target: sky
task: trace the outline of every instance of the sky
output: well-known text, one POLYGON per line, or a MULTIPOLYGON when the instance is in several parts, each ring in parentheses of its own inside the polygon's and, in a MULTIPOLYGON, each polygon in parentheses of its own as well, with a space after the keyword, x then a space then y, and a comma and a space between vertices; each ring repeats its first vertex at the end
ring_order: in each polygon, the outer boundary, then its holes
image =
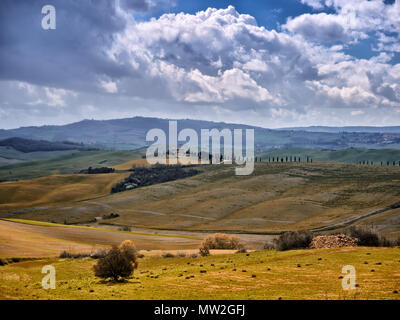
POLYGON ((400 125, 400 0, 282 0, 236 1, 214 0, 0 0, 0 129, 69 123, 87 119, 111 119, 138 116, 146 116, 179 119, 185 118, 249 124, 269 128, 318 125, 337 126, 361 125, 372 126, 400 125), (53 5, 56 11, 56 29, 42 29, 42 8, 46 5, 53 5))

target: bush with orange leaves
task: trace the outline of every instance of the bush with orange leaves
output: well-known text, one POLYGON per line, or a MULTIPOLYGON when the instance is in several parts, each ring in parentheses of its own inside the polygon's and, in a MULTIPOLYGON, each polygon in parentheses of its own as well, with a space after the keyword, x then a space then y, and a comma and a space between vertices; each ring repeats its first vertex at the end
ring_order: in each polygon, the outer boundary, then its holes
POLYGON ((205 256, 209 255, 209 250, 216 249, 223 249, 238 250, 243 249, 244 245, 243 244, 237 236, 231 236, 226 234, 218 233, 217 234, 211 235, 206 238, 203 240, 199 249, 201 256, 205 256))

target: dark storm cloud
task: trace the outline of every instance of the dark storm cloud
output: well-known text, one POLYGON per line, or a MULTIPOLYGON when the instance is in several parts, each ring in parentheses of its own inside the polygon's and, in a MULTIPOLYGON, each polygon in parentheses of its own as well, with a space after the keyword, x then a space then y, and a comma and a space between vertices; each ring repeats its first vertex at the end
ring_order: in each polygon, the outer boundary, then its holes
POLYGON ((33 84, 46 85, 78 90, 90 87, 89 83, 97 77, 106 76, 111 78, 127 76, 130 71, 129 67, 120 65, 108 58, 105 51, 112 42, 114 34, 123 30, 125 26, 125 20, 117 14, 115 2, 107 0, 86 1, 40 0, 24 1, 2 0, 0 4, 0 71, 0 79, 5 80, 12 80, 25 81, 33 84), (44 16, 41 12, 43 5, 53 5, 56 9, 56 30, 42 30, 41 21, 44 16))

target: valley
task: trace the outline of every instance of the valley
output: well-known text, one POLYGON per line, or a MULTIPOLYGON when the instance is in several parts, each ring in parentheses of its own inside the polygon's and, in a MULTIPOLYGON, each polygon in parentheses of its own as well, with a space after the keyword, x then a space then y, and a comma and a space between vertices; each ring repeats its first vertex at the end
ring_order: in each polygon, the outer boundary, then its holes
MULTIPOLYGON (((254 173, 249 176, 240 177, 234 175, 234 166, 230 165, 197 166, 198 175, 180 180, 157 184, 115 194, 110 193, 112 186, 128 176, 127 172, 91 175, 68 174, 64 175, 52 175, 40 178, 11 182, 0 183, 0 217, 22 219, 71 224, 87 224, 106 214, 115 213, 118 217, 100 223, 116 226, 162 230, 197 232, 228 232, 248 234, 278 234, 283 231, 326 228, 333 225, 335 230, 347 225, 363 223, 365 219, 370 224, 375 224, 378 229, 394 239, 400 232, 398 201, 400 193, 400 166, 378 166, 352 165, 328 162, 300 163, 273 163, 257 162, 254 173)), ((135 165, 135 161, 129 161, 129 166, 135 165)), ((121 164, 119 168, 127 168, 126 164, 121 164)), ((137 163, 143 163, 138 158, 137 163)))

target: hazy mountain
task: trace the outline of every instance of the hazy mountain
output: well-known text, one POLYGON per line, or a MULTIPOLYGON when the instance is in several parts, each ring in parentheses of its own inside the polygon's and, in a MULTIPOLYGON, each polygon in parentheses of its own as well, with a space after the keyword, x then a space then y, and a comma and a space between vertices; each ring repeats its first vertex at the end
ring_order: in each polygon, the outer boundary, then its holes
POLYGON ((340 127, 318 126, 311 126, 307 127, 297 127, 281 128, 277 130, 291 130, 295 131, 318 132, 337 133, 346 132, 372 133, 400 133, 400 126, 374 127, 376 126, 350 126, 340 127))
MULTIPOLYGON (((70 124, 58 126, 25 127, 9 130, 0 130, 0 140, 12 137, 19 137, 29 139, 55 141, 67 141, 94 145, 109 149, 125 150, 138 148, 148 145, 145 140, 146 134, 150 129, 156 128, 163 129, 168 135, 168 119, 136 117, 132 118, 109 120, 85 120, 70 124)), ((295 129, 274 130, 237 124, 218 123, 209 121, 191 120, 178 120, 178 131, 187 128, 193 129, 200 134, 200 129, 210 129, 215 128, 220 130, 224 128, 233 129, 242 129, 251 128, 255 129, 256 151, 280 148, 290 148, 294 147, 316 149, 342 149, 351 147, 362 148, 400 148, 400 133, 364 132, 343 132, 339 129, 335 132, 326 132, 316 129, 324 127, 316 127, 315 131, 295 129)))

